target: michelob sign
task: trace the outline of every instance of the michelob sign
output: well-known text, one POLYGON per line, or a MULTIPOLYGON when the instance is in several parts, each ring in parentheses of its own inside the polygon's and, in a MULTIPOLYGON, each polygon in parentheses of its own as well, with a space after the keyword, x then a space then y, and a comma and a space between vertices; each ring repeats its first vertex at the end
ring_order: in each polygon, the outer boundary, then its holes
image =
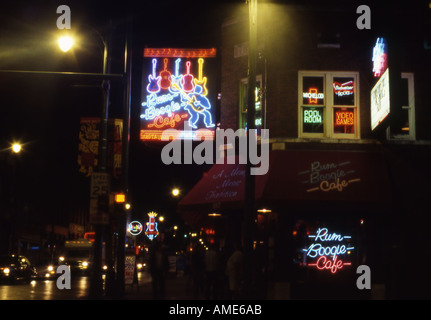
POLYGON ((215 103, 216 99, 215 86, 215 61, 216 49, 181 49, 165 48, 161 49, 147 48, 143 51, 145 60, 143 69, 140 120, 140 141, 161 141, 165 130, 170 129, 176 129, 176 135, 170 137, 174 139, 194 139, 199 140, 203 136, 207 139, 213 139, 215 126, 215 103), (183 130, 186 122, 192 130, 183 130))

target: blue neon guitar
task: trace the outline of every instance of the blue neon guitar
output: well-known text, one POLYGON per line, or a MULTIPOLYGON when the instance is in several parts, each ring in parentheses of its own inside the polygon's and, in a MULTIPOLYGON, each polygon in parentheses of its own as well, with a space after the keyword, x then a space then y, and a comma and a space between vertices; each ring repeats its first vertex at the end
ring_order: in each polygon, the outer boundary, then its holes
POLYGON ((157 59, 153 59, 152 62, 153 67, 152 68, 152 74, 150 74, 148 78, 149 82, 149 83, 147 86, 147 91, 151 93, 157 93, 159 92, 161 87, 160 88, 161 77, 159 76, 156 77, 156 71, 157 59))
POLYGON ((175 75, 171 75, 171 87, 170 91, 172 92, 176 92, 178 91, 177 89, 178 87, 179 89, 182 78, 182 75, 179 74, 179 64, 181 60, 179 57, 175 62, 175 75), (171 90, 172 89, 174 90, 171 90))

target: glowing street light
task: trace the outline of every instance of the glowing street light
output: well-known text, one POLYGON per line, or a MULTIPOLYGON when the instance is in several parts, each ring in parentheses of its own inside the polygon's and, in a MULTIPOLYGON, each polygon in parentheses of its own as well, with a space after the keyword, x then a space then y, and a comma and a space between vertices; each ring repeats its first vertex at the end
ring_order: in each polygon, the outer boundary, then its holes
POLYGON ((19 153, 22 149, 22 148, 21 144, 17 143, 13 143, 11 147, 13 152, 15 153, 19 153))
POLYGON ((74 43, 74 39, 70 36, 61 36, 58 40, 58 44, 60 48, 63 52, 65 52, 69 51, 72 47, 74 43))
POLYGON ((173 190, 172 188, 172 194, 175 198, 176 197, 180 194, 180 190, 178 188, 174 188, 173 190))

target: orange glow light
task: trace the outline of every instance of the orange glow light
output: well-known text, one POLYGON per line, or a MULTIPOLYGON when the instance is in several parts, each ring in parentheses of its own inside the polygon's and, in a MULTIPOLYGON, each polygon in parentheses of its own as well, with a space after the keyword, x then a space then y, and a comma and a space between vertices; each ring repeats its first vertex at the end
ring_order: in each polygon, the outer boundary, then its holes
POLYGON ((115 202, 118 203, 124 203, 126 201, 126 197, 125 194, 119 193, 117 194, 115 194, 115 202))
POLYGON ((144 57, 165 58, 216 58, 216 48, 202 49, 193 49, 171 48, 144 48, 144 57))

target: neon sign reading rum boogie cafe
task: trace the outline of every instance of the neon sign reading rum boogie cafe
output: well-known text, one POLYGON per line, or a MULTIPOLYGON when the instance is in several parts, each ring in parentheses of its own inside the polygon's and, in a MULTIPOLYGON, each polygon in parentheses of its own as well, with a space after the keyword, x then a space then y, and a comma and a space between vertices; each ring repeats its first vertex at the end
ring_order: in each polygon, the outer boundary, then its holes
POLYGON ((307 263, 307 266, 314 267, 320 270, 329 270, 334 274, 339 270, 344 268, 344 266, 350 266, 352 262, 346 261, 354 247, 349 244, 352 236, 346 235, 343 236, 336 233, 329 233, 328 228, 319 228, 314 235, 309 235, 308 237, 315 240, 307 248, 303 249, 307 257, 313 259, 312 263, 307 263))
POLYGON ((205 58, 215 57, 215 49, 145 49, 144 56, 151 57, 151 73, 143 78, 143 94, 141 106, 141 123, 140 140, 161 140, 163 130, 174 128, 183 128, 185 122, 196 131, 191 132, 179 131, 179 135, 173 139, 194 139, 198 136, 204 135, 208 138, 213 138, 215 125, 214 120, 214 108, 211 101, 208 79, 204 70, 205 58))

